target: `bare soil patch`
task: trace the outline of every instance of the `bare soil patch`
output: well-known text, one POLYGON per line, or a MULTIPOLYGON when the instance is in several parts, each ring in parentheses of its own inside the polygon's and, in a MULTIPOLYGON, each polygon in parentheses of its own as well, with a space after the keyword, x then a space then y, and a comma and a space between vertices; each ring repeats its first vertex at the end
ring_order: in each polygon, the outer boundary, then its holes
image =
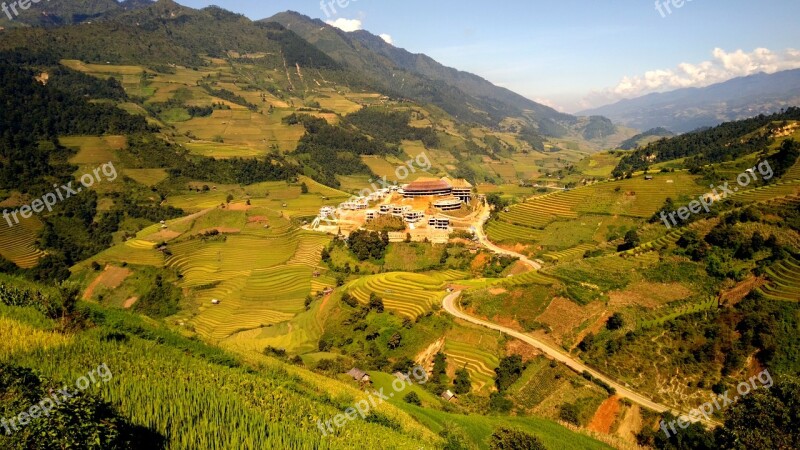
POLYGON ((499 295, 508 292, 505 288, 497 287, 489 289, 489 293, 490 293, 493 295, 499 295))
POLYGON ((606 323, 608 319, 612 314, 611 312, 606 310, 602 312, 602 313, 594 323, 579 333, 574 342, 575 342, 572 348, 573 349, 590 333, 596 334, 602 330, 606 323))
POLYGON ((639 282, 629 286, 628 288, 622 291, 613 291, 609 293, 610 300, 609 307, 616 309, 633 305, 654 309, 670 302, 687 298, 694 293, 681 283, 663 283, 639 282))
POLYGON ((628 442, 635 443, 637 442, 636 435, 639 431, 643 429, 644 423, 641 414, 641 409, 638 404, 634 404, 628 408, 623 417, 616 433, 620 438, 628 442))
POLYGON ((765 284, 767 280, 763 277, 749 277, 730 289, 725 291, 721 295, 721 304, 729 306, 734 306, 740 302, 752 291, 765 284))
POLYGON ((526 362, 542 355, 542 352, 538 350, 534 347, 528 344, 517 339, 513 339, 507 342, 505 350, 507 355, 511 355, 516 354, 521 356, 524 362, 526 362))
POLYGON ((252 206, 245 203, 231 203, 226 206, 226 209, 230 211, 246 211, 251 210, 252 206))
POLYGON ((414 359, 417 364, 423 367, 426 371, 430 372, 433 367, 433 359, 435 355, 443 350, 445 343, 444 337, 442 337, 428 346, 428 347, 417 355, 414 359))
POLYGON ((249 216, 247 219, 247 223, 264 223, 269 222, 269 221, 268 217, 264 216, 249 216))
POLYGON ((599 407, 587 428, 590 430, 601 433, 608 434, 611 432, 611 428, 615 421, 620 408, 619 397, 615 395, 605 400, 599 407))
POLYGON ((129 309, 137 302, 139 298, 137 297, 131 297, 124 302, 123 306, 125 309, 129 309))
POLYGON ((536 320, 549 326, 552 331, 551 336, 559 340, 576 328, 589 318, 600 313, 603 309, 603 305, 597 302, 584 306, 580 306, 573 302, 562 297, 556 297, 542 314, 538 316, 536 320))
POLYGON ((131 275, 131 270, 115 266, 108 265, 101 274, 90 283, 83 295, 83 300, 90 300, 97 287, 101 285, 111 289, 115 289, 121 285, 127 277, 131 275))

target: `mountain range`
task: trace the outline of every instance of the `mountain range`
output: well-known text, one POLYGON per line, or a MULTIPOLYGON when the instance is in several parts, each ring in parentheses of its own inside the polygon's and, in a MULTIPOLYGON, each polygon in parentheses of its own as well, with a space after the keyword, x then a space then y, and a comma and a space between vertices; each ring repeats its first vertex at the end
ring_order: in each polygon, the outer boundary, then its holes
POLYGON ((647 130, 660 127, 666 128, 673 132, 682 133, 705 127, 715 126, 728 121, 739 120, 761 114, 770 114, 787 107, 800 105, 800 68, 770 74, 762 73, 734 79, 702 88, 686 88, 664 93, 655 93, 580 112, 579 115, 603 115, 620 124, 641 130, 647 130))

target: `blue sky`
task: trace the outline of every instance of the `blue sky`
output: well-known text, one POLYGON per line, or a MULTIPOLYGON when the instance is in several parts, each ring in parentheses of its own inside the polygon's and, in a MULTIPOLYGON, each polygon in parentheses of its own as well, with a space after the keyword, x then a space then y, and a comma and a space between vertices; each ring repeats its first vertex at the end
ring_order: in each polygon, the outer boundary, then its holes
POLYGON ((700 0, 686 1, 679 9, 671 4, 682 0, 658 0, 670 4, 658 11, 653 0, 512 0, 496 2, 441 0, 351 0, 346 8, 328 6, 328 17, 317 0, 176 0, 188 7, 203 7, 212 3, 258 20, 289 9, 343 26, 363 28, 375 34, 388 34, 395 45, 416 53, 426 53, 445 65, 475 73, 526 96, 571 112, 650 92, 705 85, 761 71, 771 72, 800 66, 800 29, 797 25, 800 3, 796 0, 700 0))

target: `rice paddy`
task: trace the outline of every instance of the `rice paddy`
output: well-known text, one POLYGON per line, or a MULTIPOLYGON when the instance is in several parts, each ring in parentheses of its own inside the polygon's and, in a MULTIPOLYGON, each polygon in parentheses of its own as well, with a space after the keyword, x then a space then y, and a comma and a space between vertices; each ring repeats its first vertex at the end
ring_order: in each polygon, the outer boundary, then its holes
POLYGON ((494 369, 499 366, 499 358, 493 353, 476 347, 472 344, 449 339, 445 341, 444 353, 446 354, 449 365, 459 368, 466 368, 470 375, 471 380, 475 389, 480 390, 488 386, 493 386, 495 375, 494 369))
POLYGON ((760 292, 768 298, 775 300, 796 302, 800 301, 800 262, 795 258, 790 258, 767 270, 767 275, 769 282, 760 288, 760 292))
POLYGON ((13 227, 9 227, 5 220, 0 221, 0 254, 6 259, 13 262, 23 268, 30 268, 36 266, 40 258, 44 256, 44 252, 40 250, 36 247, 37 234, 42 227, 41 221, 34 216, 29 219, 22 219, 19 224, 14 223, 12 218, 13 227))
POLYGON ((62 137, 58 140, 63 146, 77 150, 77 154, 70 159, 71 164, 84 165, 99 165, 110 161, 114 162, 117 161, 116 151, 124 149, 127 144, 127 138, 124 136, 78 136, 74 137, 62 137))
POLYGON ((427 275, 402 272, 389 273, 367 276, 358 279, 348 284, 345 288, 362 303, 367 303, 372 292, 383 299, 385 307, 403 316, 414 318, 425 313, 431 309, 434 304, 439 304, 444 297, 446 282, 427 275))

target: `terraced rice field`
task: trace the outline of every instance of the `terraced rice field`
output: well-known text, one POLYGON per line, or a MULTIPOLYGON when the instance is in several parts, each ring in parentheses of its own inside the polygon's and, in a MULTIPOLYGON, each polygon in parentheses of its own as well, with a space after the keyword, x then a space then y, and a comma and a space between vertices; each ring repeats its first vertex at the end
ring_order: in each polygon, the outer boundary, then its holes
POLYGON ((800 261, 794 258, 790 258, 767 270, 767 274, 769 282, 759 289, 765 296, 771 299, 785 301, 800 301, 800 261))
POLYGON ((493 220, 484 228, 490 240, 494 242, 535 242, 541 239, 542 235, 542 230, 522 226, 498 220, 493 220))
POLYGON ((622 252, 625 254, 632 255, 636 255, 658 249, 666 245, 676 244, 682 233, 682 230, 674 230, 655 240, 644 243, 633 249, 622 252))
POLYGON ((574 219, 580 214, 615 214, 629 217, 648 218, 662 206, 667 197, 677 199, 689 195, 699 195, 703 189, 694 183, 694 177, 683 173, 657 174, 653 180, 646 180, 642 177, 625 180, 599 183, 569 191, 560 191, 533 198, 523 203, 512 206, 509 212, 500 213, 500 219, 506 223, 536 228, 543 228, 551 222, 559 218, 574 219))
POLYGON ((790 181, 783 181, 765 186, 736 193, 729 198, 744 202, 763 202, 771 200, 777 197, 795 195, 800 193, 800 180, 794 180, 790 181))
POLYGON ((499 360, 496 355, 476 348, 471 344, 447 339, 445 343, 444 352, 447 356, 448 363, 454 366, 458 369, 462 368, 466 368, 470 374, 471 380, 475 389, 479 390, 486 386, 493 386, 495 374, 494 369, 499 366, 499 360))
POLYGON ((501 221, 525 227, 543 228, 549 223, 559 218, 577 218, 578 214, 574 210, 584 195, 576 190, 568 192, 556 192, 533 198, 523 203, 512 206, 508 212, 502 212, 499 216, 501 221))
POLYGON ((13 262, 23 268, 29 268, 37 266, 39 259, 46 254, 36 247, 37 234, 42 227, 42 224, 36 216, 29 219, 22 219, 19 223, 10 228, 5 220, 0 219, 0 254, 6 259, 13 262))
POLYGON ((170 246, 173 256, 169 258, 167 265, 178 270, 183 276, 183 284, 187 287, 201 286, 212 282, 227 279, 234 275, 272 267, 285 263, 294 255, 299 239, 296 233, 288 238, 275 238, 271 239, 242 233, 227 236, 227 242, 218 241, 204 242, 197 240, 181 242, 170 246))
POLYGON ((597 244, 591 243, 583 244, 563 251, 543 254, 543 257, 547 260, 555 262, 581 258, 587 250, 592 250, 597 248, 597 244))
POLYGON ((685 303, 686 302, 680 302, 679 306, 667 307, 667 312, 662 309, 640 320, 638 324, 639 328, 650 328, 663 325, 667 322, 682 316, 712 309, 717 307, 718 303, 717 299, 712 296, 704 300, 685 303))
POLYGON ((499 279, 501 280, 494 284, 499 284, 509 286, 536 284, 547 286, 551 285, 557 282, 557 280, 547 275, 537 271, 530 271, 523 274, 514 276, 509 278, 499 279))
POLYGON ((183 277, 179 285, 194 291, 193 297, 200 306, 190 321, 197 332, 214 339, 223 339, 240 332, 279 324, 290 320, 303 311, 305 298, 311 293, 336 284, 334 279, 324 276, 313 278, 312 273, 319 262, 319 256, 322 248, 329 240, 328 236, 295 230, 285 231, 275 237, 245 233, 228 235, 226 242, 215 241, 205 242, 196 239, 171 245, 173 255, 167 265, 180 271, 183 277), (213 299, 221 300, 219 305, 210 304, 213 299))
POLYGON ((434 304, 438 304, 444 298, 446 283, 433 277, 426 275, 402 272, 394 272, 363 277, 348 284, 346 289, 362 303, 367 303, 372 292, 383 299, 385 307, 403 316, 414 318, 429 311, 434 304))

